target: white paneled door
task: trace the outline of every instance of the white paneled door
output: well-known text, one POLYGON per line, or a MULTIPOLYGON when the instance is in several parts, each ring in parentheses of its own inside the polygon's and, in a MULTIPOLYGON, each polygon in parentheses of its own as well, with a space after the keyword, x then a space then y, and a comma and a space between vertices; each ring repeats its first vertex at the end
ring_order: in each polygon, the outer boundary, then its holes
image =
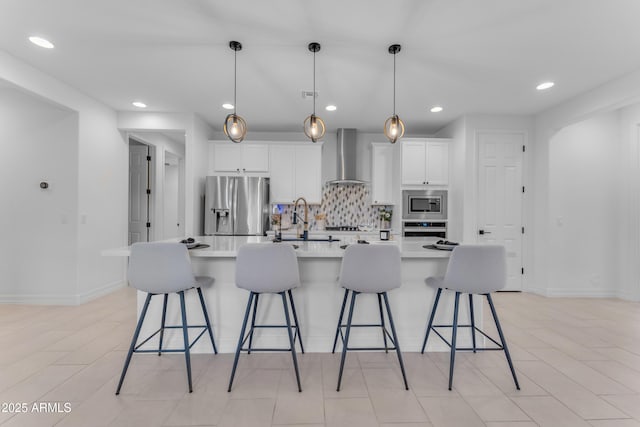
POLYGON ((133 142, 129 147, 129 230, 128 234, 129 238, 129 245, 137 242, 141 242, 149 241, 149 229, 147 226, 149 219, 149 194, 146 194, 150 184, 149 174, 149 162, 147 159, 149 155, 149 147, 145 145, 133 142))
POLYGON ((523 189, 522 184, 522 169, 523 149, 526 137, 524 133, 487 131, 477 133, 478 149, 478 171, 479 175, 478 186, 478 243, 504 244, 507 254, 507 285, 506 290, 521 290, 523 270, 522 257, 522 239, 523 235, 522 218, 523 189))

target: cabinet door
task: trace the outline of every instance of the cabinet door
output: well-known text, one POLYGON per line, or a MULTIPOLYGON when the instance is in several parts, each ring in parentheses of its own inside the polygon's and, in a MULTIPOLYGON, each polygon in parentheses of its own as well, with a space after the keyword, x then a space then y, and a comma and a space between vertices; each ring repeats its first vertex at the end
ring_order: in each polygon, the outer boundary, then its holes
POLYGON ((430 185, 447 185, 448 183, 449 160, 448 155, 448 143, 444 142, 437 142, 429 141, 426 146, 426 183, 430 185))
POLYGON ((242 168, 242 147, 235 144, 214 144, 213 154, 214 172, 240 172, 242 168))
POLYGON ((401 141, 402 147, 402 184, 407 185, 417 184, 418 185, 422 185, 426 183, 425 163, 426 153, 426 146, 424 142, 412 141, 401 141))
POLYGON ((372 184, 371 203, 375 205, 388 205, 393 204, 392 199, 392 184, 393 148, 390 144, 380 145, 376 144, 372 146, 372 184))
POLYGON ((258 145, 247 144, 242 146, 242 172, 269 172, 269 147, 266 145, 258 145))
POLYGON ((295 151, 294 147, 280 146, 275 145, 270 147, 269 155, 270 167, 270 203, 285 203, 290 204, 295 198, 294 192, 295 184, 294 179, 295 157, 295 151))
POLYGON ((321 169, 321 146, 309 146, 299 147, 295 147, 295 197, 304 197, 308 203, 320 204, 322 196, 321 169))

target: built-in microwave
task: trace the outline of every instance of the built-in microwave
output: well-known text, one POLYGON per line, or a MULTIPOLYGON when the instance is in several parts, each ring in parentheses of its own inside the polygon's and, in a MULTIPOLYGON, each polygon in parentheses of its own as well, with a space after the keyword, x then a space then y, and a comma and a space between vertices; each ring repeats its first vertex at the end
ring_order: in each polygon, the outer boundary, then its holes
POLYGON ((402 194, 403 206, 403 220, 447 220, 447 190, 403 190, 402 194))

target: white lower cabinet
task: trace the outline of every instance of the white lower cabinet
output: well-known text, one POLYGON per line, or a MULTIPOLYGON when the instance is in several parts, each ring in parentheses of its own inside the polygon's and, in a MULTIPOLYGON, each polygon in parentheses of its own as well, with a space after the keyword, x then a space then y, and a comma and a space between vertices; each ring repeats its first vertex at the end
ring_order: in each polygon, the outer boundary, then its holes
POLYGON ((319 204, 322 198, 321 165, 321 145, 305 146, 296 146, 275 144, 270 146, 270 203, 284 203, 289 204, 299 197, 304 197, 308 203, 319 204))

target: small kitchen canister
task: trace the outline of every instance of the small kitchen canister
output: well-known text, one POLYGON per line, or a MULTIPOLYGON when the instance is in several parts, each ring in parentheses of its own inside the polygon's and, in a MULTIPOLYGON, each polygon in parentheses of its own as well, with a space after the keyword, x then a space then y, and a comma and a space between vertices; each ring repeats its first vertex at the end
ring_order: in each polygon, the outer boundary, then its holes
POLYGON ((390 230, 380 230, 379 237, 380 235, 380 240, 381 240, 385 241, 390 239, 390 230))

